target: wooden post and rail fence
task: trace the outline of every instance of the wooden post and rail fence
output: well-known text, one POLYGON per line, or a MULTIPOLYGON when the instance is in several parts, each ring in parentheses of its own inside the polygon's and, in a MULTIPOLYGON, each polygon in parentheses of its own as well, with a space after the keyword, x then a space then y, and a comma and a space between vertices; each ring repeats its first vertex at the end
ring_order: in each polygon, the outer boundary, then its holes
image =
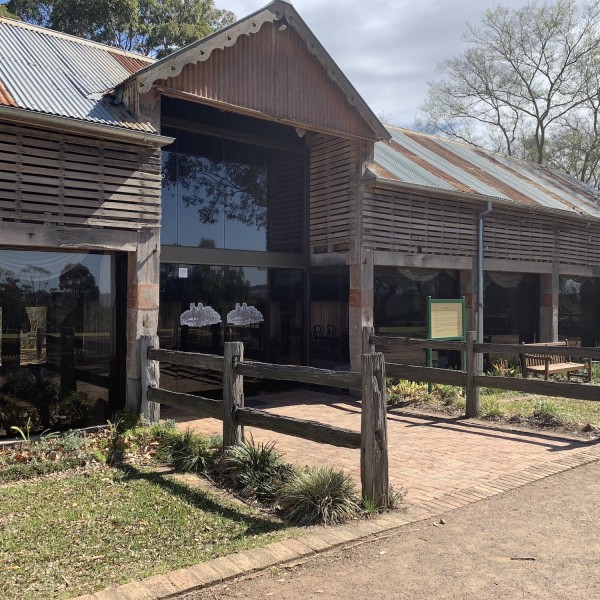
MULTIPOLYGON (((244 442, 244 426, 260 428, 321 443, 360 450, 361 484, 363 498, 380 507, 388 505, 389 481, 387 435, 386 376, 426 383, 437 383, 460 387, 466 389, 466 417, 477 417, 480 413, 479 388, 484 387, 585 400, 600 400, 600 386, 482 375, 479 356, 484 353, 523 354, 523 345, 511 344, 475 343, 475 332, 468 332, 466 341, 440 341, 375 335, 372 328, 364 328, 363 336, 362 372, 335 371, 303 366, 281 365, 244 360, 244 348, 241 342, 226 342, 223 356, 165 350, 154 347, 157 338, 141 337, 140 343, 142 390, 142 411, 152 423, 157 420, 159 405, 164 404, 190 413, 200 418, 209 417, 223 420, 223 443, 226 448, 244 442), (361 432, 312 421, 278 415, 244 405, 244 376, 263 379, 281 380, 362 391, 361 432), (216 371, 223 374, 223 400, 218 400, 159 388, 159 361, 175 365, 216 371), (383 353, 374 351, 380 345, 399 347, 458 351, 466 353, 466 371, 385 362, 383 353)), ((568 357, 574 355, 600 361, 600 348, 544 346, 540 344, 526 349, 529 354, 549 354, 568 357)))
POLYGON ((142 412, 152 421, 156 421, 159 405, 164 404, 190 413, 200 418, 209 417, 223 420, 223 446, 228 447, 244 442, 244 426, 260 428, 325 444, 360 450, 361 484, 363 498, 379 507, 387 507, 389 496, 389 481, 387 437, 386 380, 384 357, 381 353, 371 353, 362 356, 362 373, 334 371, 302 366, 278 365, 244 360, 244 348, 241 342, 225 342, 223 356, 164 350, 153 347, 156 338, 141 337, 140 342, 142 389, 142 412), (265 379, 281 380, 362 391, 361 432, 312 421, 278 415, 244 405, 244 376, 265 379), (158 361, 180 366, 193 367, 219 372, 223 374, 223 401, 159 388, 159 374, 158 361))
POLYGON ((395 377, 417 382, 445 384, 464 388, 466 392, 466 417, 470 418, 480 416, 480 391, 482 387, 522 392, 531 394, 596 401, 600 401, 600 386, 587 383, 572 383, 510 377, 484 375, 481 366, 483 362, 480 356, 484 354, 521 355, 550 355, 568 358, 574 355, 589 360, 600 360, 600 348, 564 346, 537 344, 533 345, 513 344, 477 343, 475 332, 467 332, 466 341, 442 341, 374 335, 371 328, 363 337, 369 348, 384 347, 446 350, 466 352, 466 370, 464 371, 386 362, 386 373, 388 377, 395 377))

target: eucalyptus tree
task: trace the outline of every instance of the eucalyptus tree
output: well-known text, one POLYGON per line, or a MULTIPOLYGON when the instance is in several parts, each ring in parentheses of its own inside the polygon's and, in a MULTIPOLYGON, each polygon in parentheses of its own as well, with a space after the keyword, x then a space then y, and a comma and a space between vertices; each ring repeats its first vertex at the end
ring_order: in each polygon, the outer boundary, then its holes
POLYGON ((25 21, 146 55, 160 58, 233 22, 236 16, 230 11, 216 8, 214 0, 93 0, 50 0, 41 2, 34 0, 9 0, 5 8, 25 21))
POLYGON ((422 107, 421 126, 467 142, 486 147, 540 163, 548 163, 569 169, 581 179, 593 181, 591 173, 598 165, 598 141, 597 118, 600 99, 598 73, 600 65, 600 0, 593 0, 585 4, 572 0, 557 0, 541 3, 534 0, 517 9, 511 9, 501 6, 485 11, 477 24, 467 24, 463 38, 468 47, 460 54, 443 60, 438 66, 438 78, 429 83, 428 95, 422 107))

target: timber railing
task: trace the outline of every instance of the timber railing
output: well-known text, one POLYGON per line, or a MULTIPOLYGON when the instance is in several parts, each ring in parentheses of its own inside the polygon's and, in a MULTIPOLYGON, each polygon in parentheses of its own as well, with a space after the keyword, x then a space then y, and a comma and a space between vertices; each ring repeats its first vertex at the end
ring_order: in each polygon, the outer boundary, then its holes
POLYGON ((372 353, 362 356, 362 372, 340 372, 301 366, 280 365, 244 360, 244 348, 241 342, 225 342, 223 356, 164 350, 152 347, 157 338, 141 337, 140 342, 142 392, 142 412, 153 422, 157 420, 160 403, 202 417, 210 417, 223 420, 223 447, 233 446, 244 442, 244 426, 260 428, 325 444, 360 450, 362 497, 382 508, 388 505, 389 483, 387 438, 386 379, 383 353, 372 353), (265 379, 283 380, 362 391, 361 431, 359 432, 318 422, 279 415, 244 405, 244 376, 265 379), (193 367, 219 372, 223 374, 223 400, 218 400, 159 388, 159 361, 181 366, 193 367))
POLYGON ((475 340, 475 332, 468 332, 466 341, 442 341, 375 335, 372 328, 366 328, 363 337, 366 351, 373 351, 378 346, 462 351, 466 353, 466 371, 385 362, 386 375, 418 382, 446 384, 466 388, 466 417, 477 417, 480 413, 480 388, 483 387, 574 399, 600 401, 600 386, 587 383, 562 382, 484 375, 482 371, 483 354, 497 353, 502 354, 549 354, 568 357, 575 355, 579 357, 594 360, 600 360, 600 348, 582 347, 563 347, 538 345, 534 347, 515 344, 478 343, 475 340))

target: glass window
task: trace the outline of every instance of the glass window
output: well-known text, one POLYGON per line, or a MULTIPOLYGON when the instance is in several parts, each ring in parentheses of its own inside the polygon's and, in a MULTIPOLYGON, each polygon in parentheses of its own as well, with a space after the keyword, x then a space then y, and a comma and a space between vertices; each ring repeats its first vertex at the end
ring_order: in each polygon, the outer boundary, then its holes
POLYGON ((310 357, 311 365, 323 368, 341 367, 349 370, 349 269, 345 267, 315 269, 311 270, 311 352, 310 357))
POLYGON ((76 390, 106 401, 115 378, 115 341, 114 334, 115 312, 114 257, 108 254, 94 253, 67 253, 0 250, 0 384, 11 371, 29 372, 57 386, 63 396, 76 390))
POLYGON ((163 152, 163 244, 261 251, 303 252, 303 236, 304 160, 302 153, 285 151, 242 142, 177 130, 166 130, 166 134, 176 137, 176 142, 163 152))
MULTIPOLYGON (((303 272, 299 270, 194 265, 190 266, 161 264, 159 330, 160 346, 164 348, 222 355, 224 341, 243 341, 245 357, 258 360, 297 364, 302 363, 303 317, 303 272)), ((161 386, 186 393, 221 393, 221 380, 219 374, 188 368, 176 368, 161 364, 161 386)))
POLYGON ((484 337, 498 343, 533 343, 539 341, 540 284, 538 275, 532 274, 492 272, 485 272, 484 277, 484 337))
POLYGON ((581 290, 582 286, 580 280, 576 278, 562 277, 561 275, 559 287, 559 313, 558 334, 561 339, 565 338, 574 341, 580 341, 581 335, 581 301, 582 297, 581 290))
MULTIPOLYGON (((459 277, 456 271, 411 268, 383 267, 374 267, 374 326, 377 334, 418 338, 425 338, 427 334, 427 297, 438 299, 452 299, 459 298, 459 277)), ((419 364, 425 362, 425 353, 411 348, 401 349, 396 348, 389 352, 392 361, 419 364)), ((439 352, 437 359, 438 366, 455 365, 461 364, 459 353, 439 352)))

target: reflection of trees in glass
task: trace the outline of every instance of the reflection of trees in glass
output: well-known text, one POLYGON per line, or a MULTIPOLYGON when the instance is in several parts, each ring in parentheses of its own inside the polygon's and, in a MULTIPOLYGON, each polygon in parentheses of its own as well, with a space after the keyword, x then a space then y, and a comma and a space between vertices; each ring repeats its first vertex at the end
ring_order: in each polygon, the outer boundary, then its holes
POLYGON ((26 302, 37 306, 40 301, 48 294, 46 290, 50 278, 51 272, 44 268, 34 265, 28 265, 20 271, 20 276, 23 281, 22 286, 22 290, 26 297, 26 302))
POLYGON ((59 326, 66 326, 82 329, 83 323, 84 306, 91 302, 97 302, 99 298, 99 290, 95 278, 88 268, 82 264, 67 264, 59 277, 59 291, 56 295, 57 319, 59 326))
POLYGON ((250 299, 251 291, 250 283, 246 280, 243 269, 215 267, 201 265, 195 266, 189 269, 187 278, 179 278, 177 266, 163 263, 161 267, 160 289, 161 301, 171 302, 180 301, 184 310, 191 302, 195 303, 199 302, 212 307, 221 313, 225 309, 229 310, 237 302, 246 302, 250 299))
POLYGON ((19 279, 9 270, 0 268, 0 307, 2 307, 2 323, 0 323, 0 329, 5 332, 8 329, 20 329, 23 317, 25 305, 19 279))
POLYGON ((184 192, 181 196, 185 206, 197 206, 200 222, 207 224, 214 224, 218 222, 219 216, 223 210, 226 219, 238 221, 248 226, 264 229, 266 225, 267 167, 233 162, 224 162, 198 156, 171 152, 163 163, 164 186, 169 186, 178 184, 184 192))
POLYGON ((571 334, 576 331, 576 327, 581 317, 581 282, 575 279, 561 277, 559 287, 559 320, 561 333, 566 334, 571 334))

